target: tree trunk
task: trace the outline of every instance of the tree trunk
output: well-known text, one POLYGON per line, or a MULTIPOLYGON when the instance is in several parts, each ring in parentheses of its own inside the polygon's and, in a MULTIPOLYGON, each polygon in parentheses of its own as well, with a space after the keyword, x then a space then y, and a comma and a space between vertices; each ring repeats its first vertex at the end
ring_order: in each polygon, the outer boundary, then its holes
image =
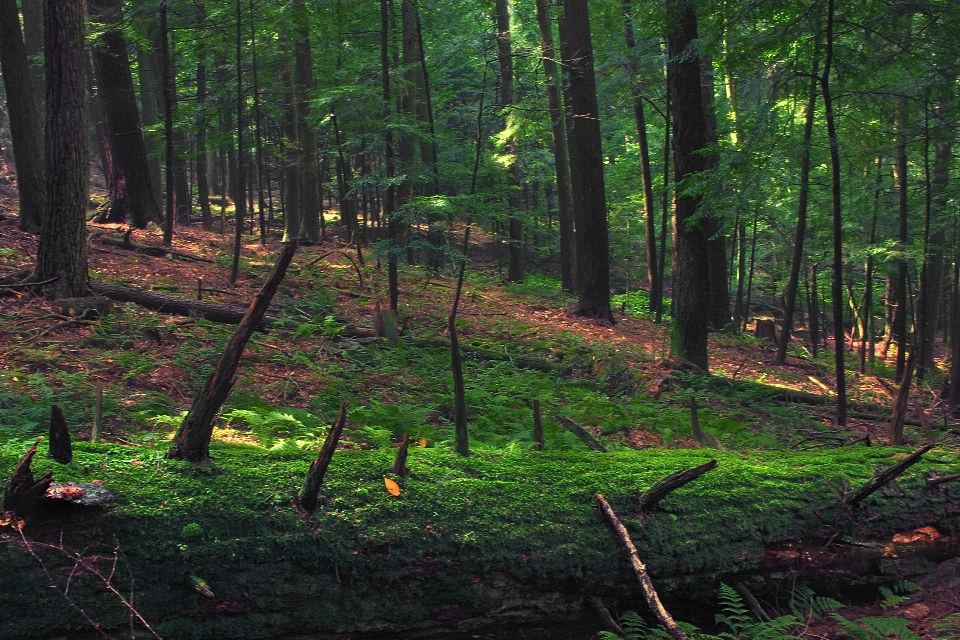
MULTIPOLYGON (((694 222, 701 196, 679 193, 675 199, 675 261, 673 303, 674 326, 670 353, 708 371, 707 342, 709 319, 709 285, 708 238, 704 224, 694 222)), ((696 9, 688 0, 667 0, 667 10, 672 19, 668 27, 669 61, 667 67, 668 84, 674 119, 673 129, 674 173, 676 183, 705 170, 706 160, 702 153, 706 142, 704 135, 706 127, 701 99, 700 66, 695 47, 698 38, 696 9)))
POLYGON ((567 143, 559 87, 559 79, 556 62, 557 56, 554 47, 550 14, 546 0, 536 0, 537 18, 540 36, 544 74, 547 85, 548 109, 550 118, 557 187, 558 222, 560 238, 560 273, 562 290, 574 293, 574 277, 575 255, 573 218, 570 191, 570 175, 567 151, 567 143))
MULTIPOLYGON (((385 175, 387 183, 383 201, 381 220, 387 222, 391 248, 388 257, 388 273, 389 307, 395 314, 398 310, 399 284, 397 264, 401 232, 401 222, 396 219, 396 190, 391 181, 395 174, 395 169, 392 127, 386 125, 384 135, 384 153, 385 175)), ((383 94, 383 120, 386 124, 390 120, 392 110, 392 104, 389 53, 389 35, 390 31, 389 0, 380 0, 381 18, 381 78, 383 94)))
MULTIPOLYGON (((262 137, 261 101, 259 79, 259 71, 256 44, 256 26, 254 18, 254 0, 250 0, 250 9, 251 23, 250 27, 251 37, 252 68, 253 80, 253 95, 255 119, 254 123, 255 141, 258 211, 261 245, 266 246, 267 226, 265 216, 265 209, 267 205, 264 194, 264 167, 262 137)), ((322 184, 323 178, 321 174, 318 178, 318 208, 322 230, 323 226, 322 209, 322 184)))
MULTIPOLYGON (((519 216, 521 176, 518 154, 519 150, 515 136, 511 135, 503 144, 503 154, 508 163, 507 167, 510 177, 507 186, 507 199, 509 210, 509 227, 508 272, 507 279, 512 282, 520 282, 524 279, 523 222, 519 216)), ((514 101, 513 80, 513 60, 509 0, 495 0, 496 9, 498 53, 500 72, 500 83, 501 107, 506 113, 505 130, 512 130, 514 126, 514 118, 512 107, 514 101)))
POLYGON ((196 146, 196 171, 198 194, 201 211, 201 221, 203 229, 211 231, 213 223, 211 207, 209 199, 209 188, 207 170, 207 132, 206 97, 207 92, 206 81, 206 66, 201 53, 197 54, 202 58, 197 67, 197 92, 198 114, 196 146))
POLYGON ((588 8, 586 0, 559 0, 558 5, 562 60, 569 79, 572 115, 568 129, 568 141, 571 160, 571 182, 576 224, 576 264, 578 301, 575 312, 579 315, 614 323, 610 305, 608 221, 607 223, 600 126, 588 8))
POLYGON ((10 127, 20 203, 19 228, 33 234, 40 233, 46 204, 47 188, 44 172, 43 139, 42 123, 37 121, 37 107, 34 99, 40 88, 35 88, 20 28, 20 20, 16 0, 0 0, 0 61, 10 122, 10 127))
POLYGON ((826 50, 823 74, 820 78, 830 145, 832 176, 833 226, 833 259, 832 302, 834 323, 836 392, 837 396, 836 409, 836 422, 838 426, 845 426, 847 417, 846 396, 846 385, 844 363, 842 268, 843 264, 842 258, 841 173, 839 150, 830 86, 830 76, 833 48, 834 0, 828 0, 828 10, 826 34, 826 50))
POLYGON ((130 66, 126 41, 117 25, 122 19, 122 2, 118 0, 87 0, 88 13, 101 22, 103 30, 94 43, 93 54, 105 130, 104 143, 108 148, 110 199, 106 220, 113 222, 129 221, 135 228, 144 229, 150 222, 161 223, 161 213, 153 191, 147 154, 130 66))
POLYGON ((284 88, 283 101, 283 150, 284 162, 283 166, 284 186, 283 202, 284 222, 284 231, 283 242, 295 242, 300 236, 300 207, 299 132, 296 93, 293 75, 293 62, 288 56, 280 60, 279 71, 281 83, 284 88))
MULTIPOLYGON (((643 101, 643 97, 639 88, 639 73, 635 59, 632 56, 629 65, 630 79, 633 84, 632 95, 635 123, 638 136, 639 157, 646 237, 646 254, 649 291, 649 311, 654 314, 659 313, 662 300, 662 289, 661 274, 658 268, 656 241, 656 219, 651 170, 643 101)), ((631 0, 623 0, 625 43, 627 48, 633 50, 636 45, 631 16, 631 0)), ((631 51, 629 55, 636 55, 631 51)))
POLYGON ((320 240, 320 220, 321 210, 319 198, 318 156, 316 130, 310 121, 311 111, 309 102, 310 94, 314 88, 314 80, 310 34, 308 27, 308 11, 304 0, 295 0, 293 6, 298 13, 301 26, 295 48, 297 90, 298 96, 299 138, 301 147, 300 178, 301 200, 300 199, 302 235, 306 241, 314 243, 320 240))
MULTIPOLYGON (((786 362, 787 349, 791 336, 795 303, 798 289, 800 272, 803 260, 807 210, 809 191, 810 154, 818 85, 818 80, 812 79, 805 115, 805 120, 801 153, 800 181, 798 197, 798 215, 791 270, 784 298, 785 309, 781 334, 776 360, 779 365, 786 362)), ((815 53, 813 67, 813 75, 817 77, 818 65, 815 53)))
POLYGON ((165 213, 163 243, 169 246, 172 242, 175 211, 174 186, 174 136, 173 109, 176 98, 172 64, 170 56, 168 20, 168 5, 165 1, 160 4, 160 21, 161 60, 160 64, 164 118, 165 164, 165 213))
MULTIPOLYGON (((726 241, 722 221, 711 207, 700 214, 706 214, 703 223, 707 237, 709 288, 708 327, 714 330, 721 330, 730 324, 730 309, 726 254, 726 241)), ((712 151, 706 156, 706 170, 715 170, 719 163, 719 154, 716 150, 718 144, 717 131, 717 121, 714 103, 715 96, 712 58, 700 56, 700 96, 704 117, 705 129, 704 134, 706 147, 712 151)), ((709 199, 701 199, 701 209, 709 206, 709 199)))
POLYGON ((297 247, 296 243, 288 243, 280 252, 274 267, 243 318, 221 357, 216 369, 210 375, 178 429, 173 446, 166 457, 201 463, 209 460, 209 445, 213 430, 213 423, 234 385, 233 377, 238 369, 245 346, 254 332, 261 323, 293 257, 297 247))
POLYGON ((84 69, 84 38, 85 18, 82 0, 48 0, 46 8, 45 43, 47 90, 46 152, 48 212, 44 217, 38 248, 34 279, 38 282, 53 281, 43 286, 45 294, 50 299, 85 296, 90 292, 88 283, 86 214, 88 199, 88 143, 86 123, 84 69))
POLYGON ((44 25, 45 19, 44 0, 24 0, 20 2, 23 19, 23 39, 30 68, 33 98, 35 105, 35 119, 41 128, 45 120, 44 116, 45 92, 44 49, 44 25))
POLYGON ((243 88, 242 27, 242 0, 236 0, 236 99, 236 112, 237 116, 236 131, 237 140, 236 145, 236 161, 231 163, 231 168, 235 168, 236 178, 233 182, 235 186, 235 226, 233 259, 229 281, 231 285, 235 285, 238 275, 242 236, 246 213, 246 190, 245 181, 246 175, 244 163, 244 107, 245 97, 243 88))

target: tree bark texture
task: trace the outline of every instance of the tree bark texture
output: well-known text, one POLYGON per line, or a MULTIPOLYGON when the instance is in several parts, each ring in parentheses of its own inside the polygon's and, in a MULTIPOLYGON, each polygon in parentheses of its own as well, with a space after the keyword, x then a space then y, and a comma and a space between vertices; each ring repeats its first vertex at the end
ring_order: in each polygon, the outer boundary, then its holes
POLYGON ((0 0, 0 61, 10 122, 10 128, 20 203, 19 228, 33 234, 40 234, 46 203, 46 185, 43 149, 43 135, 42 122, 37 119, 37 104, 34 98, 43 88, 35 87, 23 39, 21 34, 19 13, 16 0, 0 0))
POLYGON ((316 458, 311 464, 298 496, 299 506, 308 513, 313 512, 317 507, 320 490, 325 476, 336 449, 346 422, 347 413, 346 402, 342 402, 338 414, 316 458))
POLYGON ((106 220, 112 222, 123 222, 129 220, 134 227, 144 229, 150 222, 161 223, 159 204, 154 197, 147 154, 130 66, 126 41, 117 24, 122 20, 122 3, 118 0, 87 0, 88 13, 102 23, 104 29, 92 48, 104 122, 104 143, 107 148, 110 193, 110 200, 106 220))
POLYGON ((201 212, 201 223, 204 230, 211 230, 213 226, 212 212, 209 197, 210 193, 207 168, 207 115, 205 111, 207 94, 206 77, 206 64, 201 60, 197 67, 197 105, 198 109, 197 120, 196 153, 196 175, 198 195, 201 212))
POLYGON ((86 209, 88 201, 88 172, 89 168, 84 71, 84 36, 85 18, 82 0, 48 0, 46 6, 45 43, 47 87, 46 97, 47 111, 46 134, 47 207, 39 242, 34 279, 39 282, 57 279, 43 287, 47 298, 81 297, 88 294, 86 209))
POLYGON ((176 435, 174 445, 168 453, 168 457, 200 463, 209 459, 209 446, 213 428, 213 422, 233 388, 235 375, 245 347, 253 333, 262 323, 270 304, 296 251, 297 243, 288 243, 281 251, 271 272, 244 316, 220 359, 217 367, 207 380, 180 426, 176 435))
POLYGON ((706 158, 701 154, 706 142, 704 134, 706 127, 700 94, 701 90, 699 60, 694 48, 698 37, 696 10, 688 0, 667 0, 669 61, 667 67, 668 86, 673 117, 674 176, 678 191, 675 200, 675 260, 673 294, 674 326, 670 352, 707 371, 708 367, 707 342, 709 319, 709 287, 708 238, 704 223, 695 220, 701 197, 686 193, 682 181, 706 169, 706 158))
POLYGON ((609 269, 609 245, 600 128, 588 7, 586 0, 559 0, 559 28, 562 58, 569 82, 571 115, 568 128, 568 145, 571 158, 571 182, 576 224, 576 264, 578 300, 576 314, 614 323, 610 302, 609 269))
POLYGON ((302 26, 298 33, 298 38, 295 48, 299 135, 301 153, 300 168, 301 175, 300 180, 301 197, 300 206, 302 237, 309 242, 319 242, 321 206, 319 197, 318 152, 316 132, 310 120, 311 114, 309 99, 314 87, 314 78, 307 8, 304 0, 295 0, 294 8, 299 11, 299 19, 302 26))
MULTIPOLYGON (((731 318, 726 255, 726 238, 721 220, 709 207, 710 197, 701 200, 701 208, 706 210, 701 212, 707 238, 708 254, 709 292, 708 325, 711 329, 720 330, 729 325, 731 318)), ((704 115, 705 131, 705 146, 711 150, 706 157, 706 170, 713 170, 717 168, 719 161, 715 99, 713 64, 711 58, 701 56, 699 61, 700 71, 700 98, 704 115)))
POLYGON ((551 18, 546 0, 536 0, 536 16, 539 28, 544 72, 547 93, 557 185, 557 213, 560 241, 560 268, 561 284, 564 291, 573 293, 575 285, 574 271, 576 254, 572 206, 570 190, 570 171, 567 153, 567 140, 559 87, 560 79, 556 65, 557 54, 554 47, 551 18))
MULTIPOLYGON (((147 151, 151 186, 158 207, 163 209, 163 198, 161 172, 161 154, 157 133, 153 131, 145 131, 161 123, 158 108, 158 78, 159 68, 158 57, 161 46, 156 35, 150 40, 154 50, 149 50, 140 45, 136 46, 141 113, 144 130, 144 139, 147 151)), ((157 25, 143 8, 143 0, 134 0, 133 11, 138 17, 141 32, 156 33, 157 25)))
POLYGON ((283 99, 283 160, 284 196, 283 200, 284 228, 283 242, 295 242, 300 236, 300 213, 301 209, 300 172, 299 165, 300 161, 299 140, 298 110, 293 72, 293 62, 288 56, 280 60, 279 71, 281 82, 284 88, 283 99))
POLYGON ((44 0, 21 0, 20 4, 23 17, 23 40, 28 58, 32 80, 33 99, 36 106, 35 116, 41 127, 45 121, 44 115, 45 93, 44 46, 44 25, 45 21, 44 8, 44 0))

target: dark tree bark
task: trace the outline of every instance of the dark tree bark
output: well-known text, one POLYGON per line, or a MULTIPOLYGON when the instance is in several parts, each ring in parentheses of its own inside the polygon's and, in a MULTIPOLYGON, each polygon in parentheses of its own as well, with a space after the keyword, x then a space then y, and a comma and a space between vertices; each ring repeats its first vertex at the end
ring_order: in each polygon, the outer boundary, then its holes
MULTIPOLYGON (((254 0, 250 0, 251 26, 250 24, 253 85, 253 95, 255 119, 254 124, 258 207, 261 245, 266 246, 267 223, 265 216, 266 203, 264 193, 264 167, 262 133, 262 118, 258 60, 256 44, 255 4, 254 0)), ((323 230, 322 203, 322 194, 318 190, 321 231, 323 230)), ((323 178, 321 174, 318 178, 318 189, 322 189, 323 178)))
POLYGON ((44 216, 37 254, 34 278, 37 282, 53 281, 43 286, 47 298, 81 297, 88 294, 86 211, 88 200, 88 144, 86 122, 84 68, 84 9, 82 0, 48 0, 46 7, 45 46, 47 89, 46 95, 47 115, 46 130, 47 212, 44 216))
POLYGON ((296 92, 293 74, 293 62, 288 56, 280 60, 279 75, 284 88, 283 101, 283 160, 284 194, 283 192, 284 230, 283 242, 294 242, 300 237, 300 206, 299 133, 296 92))
POLYGON ((20 28, 20 20, 16 0, 0 0, 0 61, 10 122, 10 127, 20 203, 19 228, 33 234, 40 234, 46 203, 46 187, 41 122, 37 118, 37 104, 34 98, 41 89, 35 88, 20 28))
POLYGON ((574 293, 575 241, 570 189, 570 173, 567 152, 567 143, 559 87, 560 80, 556 63, 557 55, 554 48, 551 20, 546 0, 536 0, 537 15, 541 44, 544 73, 547 85, 548 107, 551 123, 552 140, 557 184, 557 213, 560 238, 560 266, 561 284, 564 291, 574 293))
POLYGON ((110 199, 105 219, 112 222, 129 221, 134 227, 144 229, 150 222, 161 223, 160 209, 153 192, 147 154, 130 66, 126 41, 118 25, 122 18, 122 0, 87 0, 88 13, 102 24, 103 30, 93 46, 93 57, 104 120, 104 143, 107 148, 110 194, 110 199))
MULTIPOLYGON (((708 255, 709 291, 708 326, 714 330, 720 330, 729 325, 731 314, 730 309, 726 254, 726 239, 721 220, 709 205, 710 198, 701 199, 700 207, 707 238, 708 255)), ((700 92, 701 104, 704 114, 705 132, 705 146, 711 150, 706 157, 706 170, 714 170, 719 165, 719 154, 716 150, 718 144, 717 131, 717 121, 714 104, 714 79, 712 59, 700 56, 700 92)))
POLYGON ((671 195, 673 187, 670 183, 670 166, 672 142, 671 135, 671 126, 672 108, 669 89, 665 95, 664 114, 665 125, 664 123, 663 172, 663 182, 664 186, 661 201, 661 228, 659 252, 659 272, 661 276, 659 297, 661 301, 660 307, 657 311, 655 317, 655 323, 660 324, 662 320, 663 308, 663 290, 665 286, 666 273, 665 269, 666 263, 666 255, 667 235, 669 227, 669 212, 672 201, 671 195))
POLYGON ((209 186, 207 168, 207 135, 206 131, 207 125, 206 102, 207 96, 206 73, 206 66, 202 52, 197 54, 201 59, 197 66, 197 101, 198 111, 197 115, 196 160, 196 172, 198 195, 201 212, 201 223, 204 230, 211 230, 213 225, 212 212, 209 197, 209 186))
POLYGON ((706 127, 701 100, 700 67, 695 45, 698 37, 696 10, 688 0, 667 0, 669 59, 667 69, 668 85, 674 120, 673 126, 674 174, 679 189, 675 200, 675 258, 673 300, 674 325, 670 353, 688 361, 706 371, 708 367, 707 348, 709 296, 708 237, 704 226, 694 221, 700 201, 700 196, 684 193, 682 181, 706 169, 706 158, 701 154, 706 142, 704 134, 706 127))
MULTIPOLYGON (((508 159, 509 163, 507 168, 510 175, 507 199, 509 211, 508 281, 519 282, 524 279, 524 237, 522 220, 518 214, 520 205, 519 192, 521 179, 517 140, 512 136, 504 142, 503 153, 508 159)), ((512 128, 514 119, 512 109, 514 99, 513 60, 509 0, 495 0, 497 25, 498 59, 499 57, 501 107, 506 113, 505 125, 508 130, 512 128)))
POLYGON ((347 414, 346 402, 342 402, 338 414, 320 450, 316 459, 312 462, 298 496, 299 506, 308 513, 313 512, 317 507, 320 489, 345 425, 347 414))
MULTIPOLYGON (((650 303, 649 310, 655 314, 659 313, 662 300, 662 290, 661 273, 658 267, 656 243, 656 219, 652 182, 652 175, 647 137, 643 99, 638 86, 639 76, 635 58, 631 58, 629 71, 633 85, 632 94, 635 122, 638 136, 639 155, 646 238, 646 253, 650 303)), ((626 48, 633 50, 636 45, 631 16, 631 0, 623 0, 623 7, 626 48)))
POLYGON ((179 428, 173 446, 166 457, 201 463, 209 460, 209 445, 213 429, 213 422, 222 407, 234 385, 234 376, 239 366, 244 349, 253 333, 261 323, 296 251, 297 243, 288 243, 279 253, 277 261, 227 346, 216 368, 195 398, 194 402, 179 428))
POLYGON ((170 245, 172 240, 175 210, 174 190, 174 135, 173 108, 176 98, 172 66, 170 56, 168 18, 168 5, 165 1, 160 4, 160 64, 164 118, 165 162, 165 212, 163 241, 165 245, 170 245))
MULTIPOLYGON (((862 338, 860 348, 860 372, 865 374, 867 358, 872 362, 874 358, 875 336, 873 306, 874 302, 873 293, 874 268, 872 252, 867 257, 865 268, 865 289, 863 299, 865 334, 862 338)), ((876 233, 880 204, 880 195, 882 183, 882 158, 877 157, 877 173, 874 192, 874 204, 868 244, 872 247, 876 240, 876 233)))
MULTIPOLYGON (((894 172, 897 183, 898 207, 898 239, 901 251, 906 251, 908 240, 908 187, 906 141, 908 123, 906 98, 903 98, 899 106, 895 125, 896 137, 894 172)), ((902 376, 906 366, 907 338, 907 276, 908 268, 906 259, 902 258, 897 261, 896 285, 893 290, 895 311, 893 316, 892 339, 897 346, 896 374, 898 378, 902 376)))
POLYGON ((310 121, 309 93, 314 90, 314 76, 312 62, 311 43, 307 23, 308 14, 304 0, 295 0, 293 6, 299 13, 302 27, 298 33, 298 39, 295 47, 296 73, 298 99, 299 135, 301 150, 300 172, 302 236, 309 242, 320 242, 320 220, 321 210, 319 196, 318 156, 316 132, 310 121))
POLYGON ((37 122, 42 124, 45 120, 44 116, 45 92, 44 51, 44 0, 22 0, 20 4, 23 18, 23 40, 28 58, 32 80, 33 99, 36 106, 35 117, 37 122))
POLYGON ((572 115, 568 131, 568 142, 571 159, 571 182, 576 223, 576 262, 578 303, 575 310, 578 315, 614 322, 610 306, 609 268, 609 247, 600 128, 588 8, 586 0, 559 0, 558 5, 562 60, 569 79, 572 115))
MULTIPOLYGON (((810 152, 818 86, 818 81, 814 79, 811 84, 805 115, 805 121, 801 154, 800 179, 798 198, 798 215, 791 270, 784 297, 785 309, 780 341, 776 359, 777 364, 784 364, 792 331, 795 305, 798 289, 801 266, 803 261, 809 186, 810 162, 810 152)), ((813 66, 813 75, 817 77, 818 67, 816 56, 813 66)))
POLYGON ((229 281, 231 285, 235 285, 238 276, 243 228, 246 214, 246 186, 245 182, 246 174, 244 163, 244 104, 245 96, 243 87, 242 28, 242 0, 236 0, 236 91, 236 112, 237 116, 236 131, 237 140, 236 145, 236 161, 230 165, 235 169, 236 180, 233 181, 235 186, 235 226, 233 259, 229 281))
POLYGON ((49 428, 49 457, 54 460, 63 464, 70 464, 72 461, 72 445, 68 427, 62 412, 59 406, 53 405, 51 412, 51 418, 49 428))
MULTIPOLYGON (((162 46, 154 36, 153 40, 154 50, 150 51, 141 46, 136 46, 142 122, 145 130, 155 127, 160 121, 158 109, 158 89, 157 76, 159 72, 158 53, 162 46)), ((144 138, 147 151, 151 185, 157 206, 162 210, 164 201, 162 188, 160 152, 156 133, 144 131, 144 138)), ((133 4, 134 13, 138 16, 139 21, 147 22, 142 0, 136 0, 133 4)), ((141 31, 152 32, 157 28, 151 19, 149 23, 141 25, 141 31)))
MULTIPOLYGON (((383 198, 382 217, 388 224, 388 232, 391 246, 388 261, 389 308, 396 314, 398 307, 399 289, 398 268, 397 264, 401 232, 401 223, 396 218, 396 192, 391 180, 395 174, 395 169, 392 128, 387 123, 384 134, 384 154, 385 174, 388 184, 383 198)), ((381 18, 381 76, 383 95, 383 112, 384 122, 388 123, 391 117, 392 107, 389 50, 390 19, 389 12, 389 0, 380 0, 381 18)))
POLYGON ((838 426, 845 426, 847 421, 846 388, 844 360, 843 303, 842 213, 841 174, 839 148, 830 85, 830 75, 833 52, 834 0, 828 0, 828 9, 826 33, 826 49, 823 74, 820 78, 830 145, 832 176, 833 226, 833 258, 832 301, 834 325, 836 393, 836 421, 838 426))

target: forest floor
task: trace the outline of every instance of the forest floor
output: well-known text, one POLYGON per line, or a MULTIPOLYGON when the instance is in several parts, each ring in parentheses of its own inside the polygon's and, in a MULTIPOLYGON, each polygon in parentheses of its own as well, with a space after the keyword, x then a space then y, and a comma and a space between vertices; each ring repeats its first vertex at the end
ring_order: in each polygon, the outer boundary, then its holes
MULTIPOLYGON (((472 446, 496 448, 530 446, 531 401, 538 398, 544 406, 548 447, 571 448, 582 446, 561 427, 560 418, 570 418, 613 446, 695 448, 690 425, 690 395, 696 396, 702 426, 728 449, 831 447, 869 434, 877 444, 887 441, 885 422, 851 417, 846 428, 835 427, 831 406, 784 405, 750 391, 723 391, 669 359, 669 327, 655 324, 631 295, 616 297, 615 327, 573 316, 571 300, 551 277, 531 276, 524 285, 501 283, 491 237, 472 230, 470 261, 458 316, 458 332, 463 345, 502 355, 501 361, 466 356, 472 446), (535 360, 564 371, 563 375, 522 368, 518 359, 535 360)), ((371 327, 375 309, 387 307, 387 274, 368 248, 361 267, 356 250, 333 239, 328 226, 328 241, 299 249, 271 311, 291 323, 253 338, 241 365, 237 385, 215 438, 277 447, 290 440, 308 447, 320 426, 330 423, 342 398, 350 402, 357 427, 341 445, 350 449, 391 445, 407 430, 431 446, 450 442, 452 414, 447 350, 414 345, 411 339, 443 341, 456 283, 451 267, 432 274, 421 267, 401 267, 400 302, 401 344, 395 349, 381 340, 345 338, 343 326, 371 327)), ((0 440, 29 440, 42 431, 52 404, 63 407, 75 438, 89 438, 96 388, 104 389, 104 440, 147 446, 169 437, 232 332, 232 327, 120 305, 98 321, 78 321, 26 291, 16 291, 0 300, 0 440)), ((104 235, 123 235, 124 227, 91 223, 88 257, 91 279, 246 308, 272 265, 279 242, 274 234, 265 248, 253 236, 244 236, 237 284, 229 284, 232 237, 193 226, 175 230, 173 249, 211 262, 145 255, 100 242, 104 235)), ((834 388, 832 343, 814 360, 802 330, 785 366, 774 365, 775 347, 746 333, 711 333, 709 354, 711 375, 830 397, 834 388)), ((844 609, 844 616, 904 616, 921 638, 933 638, 932 623, 960 610, 957 582, 944 579, 895 607, 882 608, 881 598, 844 609)), ((891 408, 893 348, 886 356, 859 374, 855 352, 848 352, 848 395, 854 402, 891 408)), ((31 266, 37 239, 18 230, 7 193, 0 203, 0 277, 31 266)), ((937 426, 941 445, 957 450, 956 421, 938 401, 943 373, 935 372, 912 392, 937 426)), ((806 637, 839 637, 836 624, 825 621, 807 630, 806 637)), ((155 227, 131 235, 139 243, 161 245, 161 231, 155 227)), ((924 442, 919 428, 907 426, 907 441, 924 442)))

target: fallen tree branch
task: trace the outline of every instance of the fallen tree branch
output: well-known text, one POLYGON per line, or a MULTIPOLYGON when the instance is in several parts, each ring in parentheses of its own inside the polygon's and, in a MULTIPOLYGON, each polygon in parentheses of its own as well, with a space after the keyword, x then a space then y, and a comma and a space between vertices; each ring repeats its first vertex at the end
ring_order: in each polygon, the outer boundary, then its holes
POLYGON ((934 445, 928 444, 894 465, 877 474, 861 487, 846 497, 844 501, 847 505, 851 506, 855 505, 900 475, 907 469, 914 464, 920 461, 924 453, 928 452, 934 445))
POLYGON ((601 452, 607 452, 607 450, 603 445, 581 426, 577 424, 571 419, 567 417, 560 417, 561 422, 566 426, 568 430, 578 437, 589 449, 601 452))
POLYGON ((168 255, 186 260, 209 263, 213 263, 213 260, 159 246, 147 245, 130 240, 130 230, 129 230, 120 238, 113 236, 101 236, 100 239, 101 244, 119 247, 119 248, 157 257, 164 257, 168 255))
POLYGON ((321 487, 326 473, 335 451, 345 425, 347 414, 347 407, 346 402, 342 400, 339 412, 316 458, 311 464, 308 472, 297 498, 298 504, 307 514, 312 513, 316 508, 321 487))
POLYGON ((955 480, 960 479, 960 473, 942 477, 931 478, 926 481, 927 486, 931 487, 946 483, 951 482, 955 480))
POLYGON ((4 510, 14 511, 43 496, 54 479, 51 471, 46 472, 39 480, 35 480, 31 467, 32 460, 38 450, 38 445, 43 437, 39 437, 23 456, 10 479, 6 484, 2 506, 4 510))
POLYGON ((717 468, 718 464, 717 460, 712 460, 702 465, 673 473, 657 483, 643 494, 639 501, 639 508, 644 511, 650 511, 664 498, 673 491, 698 478, 710 470, 717 468))
POLYGON ((634 572, 640 584, 641 589, 649 607, 674 640, 687 640, 688 636, 676 623, 662 604, 643 563, 640 558, 626 528, 620 518, 601 494, 597 495, 598 506, 602 515, 612 528, 615 535, 625 547, 629 555, 634 572))

